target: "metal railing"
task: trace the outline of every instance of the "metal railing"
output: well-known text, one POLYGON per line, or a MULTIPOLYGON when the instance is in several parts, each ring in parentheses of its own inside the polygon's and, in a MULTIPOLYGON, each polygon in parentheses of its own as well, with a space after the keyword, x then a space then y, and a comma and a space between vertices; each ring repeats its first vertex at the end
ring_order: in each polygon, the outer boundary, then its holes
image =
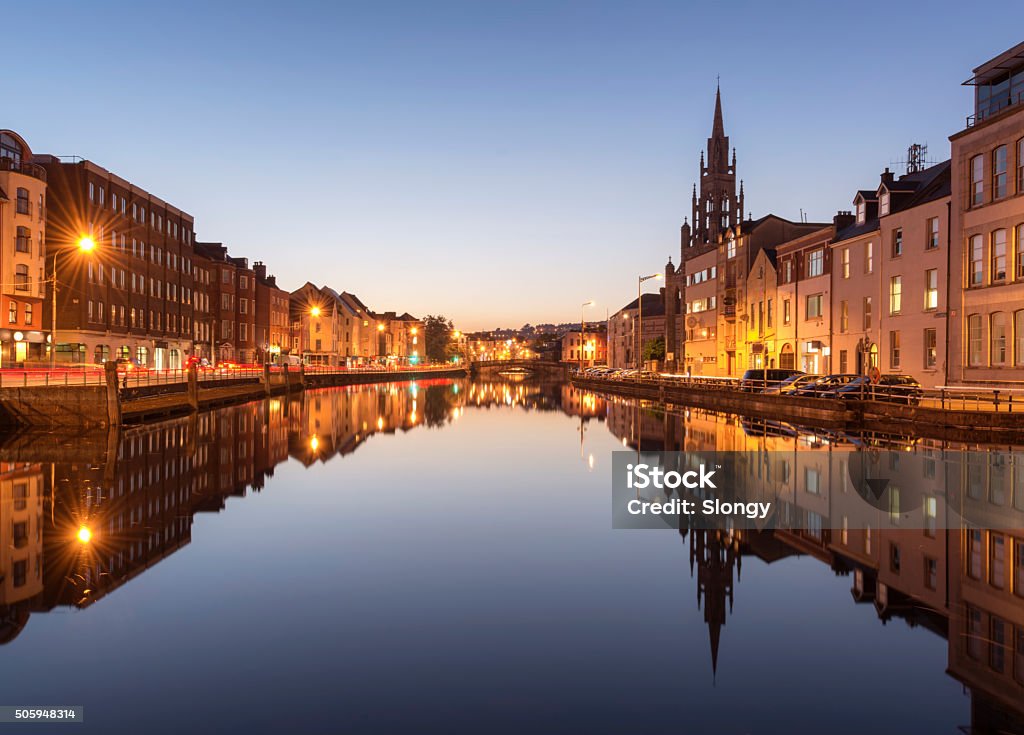
POLYGON ((844 383, 804 384, 791 390, 784 386, 782 381, 767 381, 718 376, 692 376, 631 370, 586 369, 574 374, 582 379, 723 390, 739 392, 780 395, 784 397, 819 398, 866 401, 958 411, 1024 413, 1024 388, 977 386, 939 386, 927 389, 915 384, 885 383, 872 383, 866 376, 844 383))

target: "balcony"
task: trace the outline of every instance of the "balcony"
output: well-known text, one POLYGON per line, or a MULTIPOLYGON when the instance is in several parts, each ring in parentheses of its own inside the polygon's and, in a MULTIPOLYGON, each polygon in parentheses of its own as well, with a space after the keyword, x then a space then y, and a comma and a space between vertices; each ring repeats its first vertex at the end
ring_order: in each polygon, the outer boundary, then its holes
POLYGON ((33 163, 25 161, 18 161, 9 157, 0 157, 0 171, 10 171, 24 174, 40 180, 46 182, 46 171, 43 167, 33 163))
POLYGON ((1024 101, 1024 92, 996 99, 991 99, 984 103, 976 112, 976 114, 967 116, 966 121, 966 128, 972 128, 993 116, 997 115, 1007 109, 1021 105, 1024 101))

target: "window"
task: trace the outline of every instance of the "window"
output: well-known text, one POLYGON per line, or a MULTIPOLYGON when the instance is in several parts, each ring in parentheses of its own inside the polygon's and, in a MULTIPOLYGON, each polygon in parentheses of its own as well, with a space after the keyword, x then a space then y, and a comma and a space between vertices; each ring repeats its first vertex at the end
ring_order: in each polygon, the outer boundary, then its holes
POLYGON ((28 189, 18 187, 16 193, 16 212, 20 214, 31 215, 31 204, 28 189))
POLYGON ((1024 280, 1024 224, 1016 226, 1015 235, 1015 280, 1024 280))
POLYGON ((848 246, 841 249, 841 273, 843 279, 848 279, 850 276, 850 254, 848 246))
POLYGON ((863 298, 863 329, 866 331, 870 329, 872 324, 872 297, 868 296, 863 298))
POLYGON ((789 324, 791 321, 791 299, 784 299, 783 304, 783 324, 789 324))
POLYGON ((926 557, 925 559, 924 578, 925 587, 930 590, 936 590, 938 578, 938 565, 936 560, 932 558, 926 557))
POLYGON ((982 551, 983 543, 981 531, 976 529, 970 529, 967 534, 968 552, 968 564, 967 573, 969 577, 976 580, 980 580, 982 576, 982 551))
POLYGON ((980 206, 983 202, 983 157, 980 155, 972 157, 969 164, 970 186, 969 193, 970 201, 972 206, 980 206))
POLYGON ((29 266, 20 264, 16 265, 15 280, 15 289, 19 291, 26 291, 30 290, 29 271, 29 266))
POLYGON ((9 311, 8 320, 10 324, 15 324, 17 321, 18 310, 16 302, 10 300, 9 305, 9 311))
POLYGON ((997 589, 1004 589, 1005 585, 1005 537, 1001 534, 992 532, 990 536, 989 551, 989 584, 997 589))
POLYGON ((968 365, 973 366, 980 366, 982 362, 983 345, 982 338, 982 316, 979 314, 968 315, 967 325, 968 339, 968 365))
POLYGON ((924 367, 927 369, 934 369, 937 365, 937 330, 933 328, 925 328, 923 334, 924 358, 924 367))
POLYGON ((848 370, 848 351, 844 349, 839 351, 839 369, 840 373, 846 373, 848 370))
MULTIPOLYGON (((1014 313, 1014 338, 1015 342, 1014 351, 1014 364, 1019 367, 1024 366, 1024 310, 1019 310, 1014 313)), ((1022 499, 1024 499, 1024 487, 1022 487, 1021 494, 1022 499)))
POLYGON ((1007 276, 1007 244, 1006 239, 1007 233, 1005 229, 997 229, 991 233, 991 278, 992 282, 998 282, 1005 281, 1007 276))
POLYGON ((924 310, 933 310, 937 309, 938 301, 938 273, 937 269, 927 269, 925 275, 924 310))
POLYGON ((991 669, 1002 674, 1005 668, 1005 651, 1007 638, 1007 634, 1006 630, 1008 625, 1005 621, 997 617, 993 616, 990 623, 989 665, 991 669))
POLYGON ((823 275, 823 267, 824 253, 823 249, 819 248, 808 254, 807 259, 807 278, 823 275))
POLYGON ((1024 138, 1022 138, 1016 142, 1016 162, 1017 166, 1016 185, 1016 194, 1024 193, 1024 138))
POLYGON ((28 228, 19 226, 16 230, 16 251, 23 253, 31 253, 31 232, 28 228))
POLYGON ((982 284, 984 275, 983 254, 983 243, 981 235, 975 235, 970 238, 969 251, 968 286, 978 286, 982 284))
POLYGON ((890 195, 887 190, 880 193, 879 198, 879 216, 889 215, 890 210, 890 195))
POLYGON ((840 303, 840 332, 843 333, 847 332, 849 327, 849 316, 848 301, 842 300, 840 303))
POLYGON ((999 199, 1004 198, 1007 194, 1008 160, 1007 145, 1000 145, 992 153, 992 195, 993 199, 999 199))
MULTIPOLYGON (((1013 577, 1013 590, 1016 595, 1024 597, 1024 541, 1016 540, 1014 544, 1013 577)), ((1024 654, 1024 647, 1020 647, 1019 653, 1024 654)), ((1018 641, 1024 643, 1024 636, 1018 641)), ((1024 667, 1020 673, 1024 675, 1024 667)), ((1024 634, 1024 628, 1020 629, 1024 634)))
POLYGON ((896 258, 902 256, 902 245, 903 239, 902 232, 902 228, 895 228, 892 233, 892 257, 896 258))
POLYGON ((982 629, 982 615, 980 609, 967 605, 966 610, 967 633, 966 640, 966 654, 972 659, 977 660, 981 658, 982 645, 985 638, 984 632, 982 629))
POLYGON ((734 238, 730 237, 727 242, 727 258, 731 259, 735 258, 736 254, 736 242, 734 238))
POLYGON ((890 554, 889 552, 890 569, 894 574, 899 574, 901 570, 901 554, 900 547, 896 544, 890 543, 889 546, 890 554))
POLYGON ((822 318, 823 294, 815 294, 806 296, 805 311, 805 319, 809 320, 811 319, 822 318))
POLYGON ((892 369, 900 369, 900 331, 889 331, 890 365, 892 369))
POLYGON ((858 198, 856 205, 856 220, 857 224, 863 224, 866 220, 866 204, 863 199, 858 198))
POLYGON ((793 262, 791 259, 787 259, 784 264, 784 270, 783 283, 789 283, 793 282, 793 262))
POLYGON ((990 317, 990 328, 991 350, 990 357, 992 365, 1005 365, 1007 356, 1007 326, 1005 313, 1001 312, 993 312, 990 317))
POLYGON ((873 272, 873 242, 868 242, 865 246, 865 252, 864 271, 867 275, 873 272))
POLYGON ((937 249, 939 245, 939 217, 933 217, 928 219, 927 224, 927 238, 925 248, 927 250, 937 249))
POLYGON ((901 313, 902 297, 902 280, 901 276, 892 276, 890 279, 890 286, 889 293, 890 301, 889 310, 892 315, 901 313))

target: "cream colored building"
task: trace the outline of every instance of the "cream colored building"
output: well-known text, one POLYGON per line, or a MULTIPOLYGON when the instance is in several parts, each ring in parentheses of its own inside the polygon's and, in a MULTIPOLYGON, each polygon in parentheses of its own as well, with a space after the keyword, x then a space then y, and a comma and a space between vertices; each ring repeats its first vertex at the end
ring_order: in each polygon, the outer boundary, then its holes
POLYGON ((682 268, 685 276, 684 302, 682 306, 683 318, 683 353, 682 370, 692 375, 720 375, 718 340, 719 316, 718 250, 713 248, 684 261, 682 268))
POLYGON ((778 284, 776 297, 779 303, 777 336, 778 350, 778 367, 786 369, 798 369, 810 374, 827 374, 831 372, 831 280, 832 254, 829 246, 834 230, 830 225, 779 245, 777 253, 778 284))

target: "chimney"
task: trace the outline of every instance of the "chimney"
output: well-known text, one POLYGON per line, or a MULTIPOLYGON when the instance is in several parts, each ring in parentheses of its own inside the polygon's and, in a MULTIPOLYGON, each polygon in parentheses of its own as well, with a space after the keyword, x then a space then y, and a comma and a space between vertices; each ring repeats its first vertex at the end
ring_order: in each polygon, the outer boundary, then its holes
POLYGON ((262 281, 266 281, 266 267, 264 263, 260 261, 256 261, 253 265, 254 274, 258 280, 262 281))
POLYGON ((833 232, 836 233, 854 224, 855 218, 850 211, 839 210, 833 218, 833 232))
POLYGON ((880 178, 882 183, 888 185, 892 185, 894 182, 894 176, 888 167, 886 167, 880 178))

